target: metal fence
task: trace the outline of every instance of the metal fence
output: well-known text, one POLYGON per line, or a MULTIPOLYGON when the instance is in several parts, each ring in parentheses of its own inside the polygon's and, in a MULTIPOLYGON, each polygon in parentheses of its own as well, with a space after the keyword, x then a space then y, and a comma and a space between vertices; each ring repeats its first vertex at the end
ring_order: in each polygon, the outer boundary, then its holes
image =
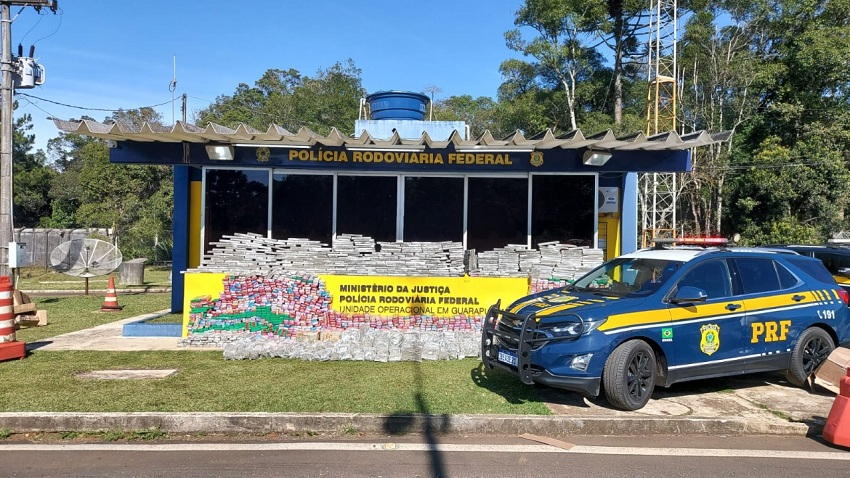
POLYGON ((111 238, 110 230, 103 228, 52 229, 48 228, 19 228, 14 230, 13 237, 16 242, 25 244, 27 258, 29 266, 42 266, 46 269, 50 267, 50 253, 60 244, 75 239, 87 238, 95 236, 99 238, 111 238))

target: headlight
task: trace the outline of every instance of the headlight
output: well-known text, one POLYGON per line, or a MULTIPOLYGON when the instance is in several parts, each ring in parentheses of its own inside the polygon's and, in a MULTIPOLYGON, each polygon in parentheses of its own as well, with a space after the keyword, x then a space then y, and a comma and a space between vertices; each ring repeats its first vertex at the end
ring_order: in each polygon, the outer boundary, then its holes
POLYGON ((595 321, 585 321, 583 324, 583 328, 582 333, 586 334, 596 329, 608 319, 600 319, 595 321))
POLYGON ((554 322, 541 323, 538 330, 554 338, 562 338, 575 337, 580 335, 589 333, 599 327, 606 320, 604 319, 593 321, 581 321, 578 317, 574 317, 574 319, 554 322))
POLYGON ((558 337, 564 337, 573 336, 577 335, 581 333, 581 324, 576 322, 572 323, 554 324, 550 327, 546 326, 540 328, 542 330, 550 332, 553 336, 558 337))

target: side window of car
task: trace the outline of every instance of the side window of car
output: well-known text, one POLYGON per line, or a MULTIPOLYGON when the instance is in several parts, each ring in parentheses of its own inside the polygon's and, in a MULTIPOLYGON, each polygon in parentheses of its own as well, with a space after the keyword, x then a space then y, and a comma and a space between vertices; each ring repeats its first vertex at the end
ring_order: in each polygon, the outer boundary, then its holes
POLYGON ((795 286, 800 282, 798 278, 783 265, 773 260, 779 279, 781 289, 787 289, 791 288, 795 286))
POLYGON ((789 262, 800 269, 805 273, 822 282, 830 283, 834 283, 834 278, 820 261, 815 261, 805 258, 791 256, 784 258, 789 262))
POLYGON ((679 281, 678 286, 679 289, 687 286, 699 288, 705 291, 709 299, 728 297, 732 295, 731 280, 728 267, 725 260, 713 260, 695 266, 679 281))
POLYGON ((842 250, 843 252, 838 254, 838 263, 839 269, 845 269, 850 268, 850 251, 842 250))
POLYGON ((781 289, 780 282, 774 261, 766 258, 738 258, 734 261, 739 272, 744 294, 748 294, 772 291, 781 289))
POLYGON ((816 258, 821 260, 827 269, 832 275, 837 274, 838 270, 840 266, 840 257, 836 254, 828 252, 815 251, 813 255, 816 258))

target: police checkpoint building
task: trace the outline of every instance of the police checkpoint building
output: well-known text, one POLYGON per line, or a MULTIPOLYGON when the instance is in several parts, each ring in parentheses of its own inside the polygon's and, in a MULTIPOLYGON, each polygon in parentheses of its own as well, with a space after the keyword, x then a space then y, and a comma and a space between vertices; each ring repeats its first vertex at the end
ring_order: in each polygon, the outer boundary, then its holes
POLYGON ((146 123, 136 130, 120 124, 54 120, 59 130, 107 140, 112 164, 169 165, 174 168, 172 312, 184 312, 182 337, 231 336, 247 333, 289 337, 310 334, 332 336, 353 327, 404 330, 479 330, 486 308, 498 299, 508 300, 563 284, 609 258, 638 249, 638 175, 642 173, 678 173, 692 170, 692 149, 725 141, 729 134, 669 132, 649 137, 641 133, 619 138, 610 131, 586 135, 580 129, 559 135, 550 130, 526 137, 521 130, 497 140, 488 131, 473 139, 463 121, 425 121, 427 96, 417 93, 388 90, 367 96, 368 112, 355 122, 353 135, 334 128, 325 136, 303 128, 294 133, 272 123, 264 132, 241 124, 235 128, 210 123, 202 127, 178 121, 171 128, 146 123))

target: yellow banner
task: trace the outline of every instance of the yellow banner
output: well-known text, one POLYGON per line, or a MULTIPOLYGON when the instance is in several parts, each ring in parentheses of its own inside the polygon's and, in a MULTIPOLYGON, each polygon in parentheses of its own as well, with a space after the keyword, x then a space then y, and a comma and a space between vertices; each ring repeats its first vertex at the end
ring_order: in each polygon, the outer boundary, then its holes
POLYGON ((459 315, 480 316, 485 314, 488 307, 501 298, 504 304, 528 294, 528 278, 436 277, 351 276, 319 276, 324 280, 327 290, 332 298, 331 306, 335 312, 359 314, 364 313, 387 316, 425 315, 447 317, 459 315))
POLYGON ((183 337, 187 337, 191 331, 219 331, 230 332, 247 330, 280 333, 299 328, 342 328, 366 322, 394 328, 447 326, 468 327, 480 322, 489 307, 500 299, 504 305, 528 294, 529 282, 527 278, 346 276, 331 275, 275 277, 241 276, 219 273, 187 273, 185 277, 183 337))

